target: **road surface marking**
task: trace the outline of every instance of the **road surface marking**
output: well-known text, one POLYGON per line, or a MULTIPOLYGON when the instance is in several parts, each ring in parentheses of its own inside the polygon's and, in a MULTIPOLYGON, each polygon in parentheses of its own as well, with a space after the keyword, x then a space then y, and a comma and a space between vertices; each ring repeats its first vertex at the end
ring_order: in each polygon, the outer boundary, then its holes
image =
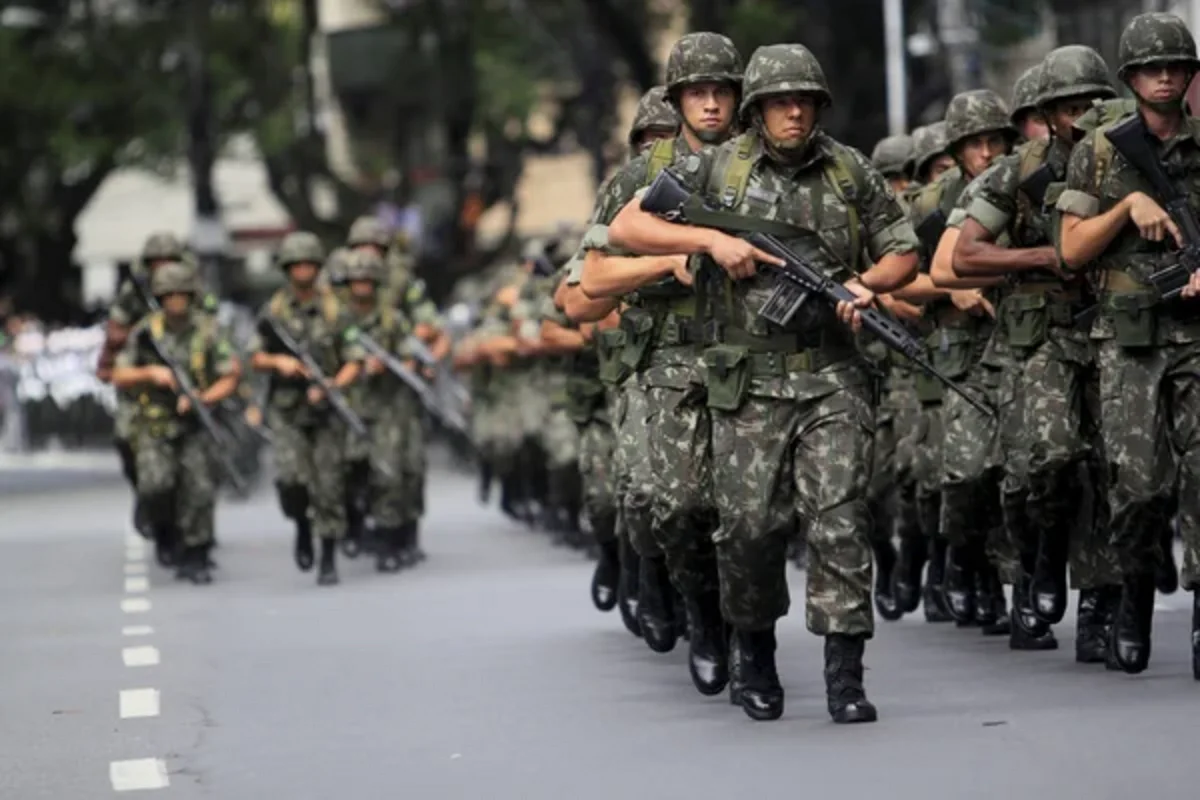
POLYGON ((123 648, 122 656, 125 666, 130 667, 152 666, 160 663, 160 657, 158 649, 153 646, 139 646, 133 647, 123 648))
POLYGON ((139 593, 147 591, 149 587, 148 577, 142 576, 126 577, 124 583, 124 588, 126 593, 139 593))
POLYGON ((135 531, 126 532, 125 543, 127 547, 131 548, 144 546, 146 539, 135 531))
POLYGON ((121 690, 119 703, 121 719, 156 717, 160 714, 160 694, 157 689, 143 689, 121 690))
POLYGON ((146 552, 144 548, 126 548, 126 560, 132 562, 143 561, 146 557, 146 552))
POLYGON ((121 601, 121 608, 124 613, 132 614, 148 612, 151 608, 151 603, 148 598, 126 598, 121 601))
POLYGON ((126 575, 144 575, 147 571, 147 565, 144 560, 127 563, 124 566, 124 571, 126 575))
POLYGON ((160 759, 136 759, 138 760, 115 761, 110 763, 110 780, 115 791, 129 791, 168 788, 169 782, 165 762, 160 759))
POLYGON ((145 636, 153 634, 154 630, 151 626, 145 625, 137 625, 133 626, 126 626, 122 628, 122 636, 133 637, 145 636))

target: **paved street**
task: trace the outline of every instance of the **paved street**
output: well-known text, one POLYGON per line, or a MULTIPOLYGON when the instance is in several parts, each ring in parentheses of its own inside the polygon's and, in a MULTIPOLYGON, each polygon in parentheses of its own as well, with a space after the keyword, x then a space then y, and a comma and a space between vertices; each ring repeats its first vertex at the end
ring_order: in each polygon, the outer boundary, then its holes
POLYGON ((144 788, 137 796, 234 800, 432 799, 595 800, 718 797, 963 798, 967 799, 1194 797, 1200 688, 1189 675, 1187 596, 1160 597, 1153 664, 1146 674, 1132 678, 1074 664, 1069 646, 1073 622, 1059 627, 1065 648, 1053 653, 1011 655, 1004 642, 912 619, 883 627, 868 649, 868 689, 882 716, 877 725, 835 728, 824 710, 820 641, 804 632, 799 608, 782 624, 780 668, 788 694, 784 720, 756 725, 721 698, 700 698, 686 677, 683 650, 656 656, 622 630, 616 613, 600 615, 587 600, 591 563, 477 506, 470 479, 439 471, 432 482, 424 566, 397 576, 378 576, 369 562, 342 563, 342 586, 323 590, 291 565, 289 535, 270 495, 221 508, 217 582, 208 589, 178 584, 152 564, 152 551, 127 534, 128 493, 111 482, 50 493, 6 495, 0 549, 0 798, 69 800, 106 797, 144 788))

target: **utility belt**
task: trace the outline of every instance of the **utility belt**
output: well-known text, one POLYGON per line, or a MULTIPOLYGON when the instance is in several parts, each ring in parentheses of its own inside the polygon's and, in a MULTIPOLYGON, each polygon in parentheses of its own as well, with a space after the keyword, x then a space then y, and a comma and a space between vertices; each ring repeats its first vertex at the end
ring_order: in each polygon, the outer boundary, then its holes
POLYGON ((619 328, 624 334, 620 357, 621 364, 629 373, 645 369, 647 354, 654 348, 700 345, 706 342, 704 326, 697 320, 695 296, 686 296, 667 302, 658 302, 626 309, 621 316, 619 328))
POLYGON ((1036 349, 1045 342, 1051 328, 1080 328, 1075 318, 1085 308, 1085 299, 1080 289, 1064 287, 1060 282, 1039 282, 1018 283, 1002 302, 999 313, 1000 323, 1004 326, 1005 340, 1012 347, 1024 349, 1036 349))
POLYGON ((566 412, 572 421, 579 425, 587 424, 595 417, 597 412, 605 409, 607 386, 595 377, 575 375, 571 375, 568 379, 566 389, 566 412))
POLYGON ((706 373, 707 401, 710 408, 726 411, 737 411, 750 393, 752 380, 757 379, 785 378, 797 372, 813 373, 833 364, 853 358, 859 353, 851 341, 824 333, 758 335, 714 321, 707 326, 712 344, 704 350, 703 357, 706 373))
POLYGON ((1114 341, 1122 347, 1134 349, 1151 347, 1167 343, 1166 335, 1168 326, 1159 323, 1176 323, 1175 327, 1195 328, 1200 326, 1200 319, 1189 305, 1173 303, 1161 304, 1157 291, 1149 283, 1143 283, 1127 273, 1119 270, 1105 270, 1101 304, 1104 314, 1111 323, 1114 341))

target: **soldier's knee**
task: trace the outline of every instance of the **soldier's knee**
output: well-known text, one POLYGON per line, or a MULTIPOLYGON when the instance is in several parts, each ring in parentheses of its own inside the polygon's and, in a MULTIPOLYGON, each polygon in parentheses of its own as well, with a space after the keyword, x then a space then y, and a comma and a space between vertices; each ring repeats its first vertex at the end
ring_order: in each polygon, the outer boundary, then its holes
POLYGON ((305 516, 309 503, 308 491, 305 486, 298 484, 288 484, 280 483, 276 486, 281 508, 286 517, 293 520, 299 520, 305 516))

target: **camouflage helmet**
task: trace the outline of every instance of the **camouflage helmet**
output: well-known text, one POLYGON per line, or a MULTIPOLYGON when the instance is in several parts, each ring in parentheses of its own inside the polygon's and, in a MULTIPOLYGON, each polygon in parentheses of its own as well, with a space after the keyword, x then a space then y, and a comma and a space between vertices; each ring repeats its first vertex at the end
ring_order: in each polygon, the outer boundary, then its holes
POLYGON ((979 134, 996 131, 1001 132, 1015 140, 1017 133, 1011 122, 1008 108, 1001 97, 993 91, 984 89, 961 92, 951 99, 945 114, 947 149, 952 149, 958 144, 966 139, 979 134))
POLYGON ((178 260, 172 260, 155 270, 150 279, 150 286, 152 294, 156 297, 162 297, 166 295, 176 293, 195 294, 199 292, 199 282, 194 268, 178 260))
POLYGON ((932 160, 941 155, 946 153, 948 144, 946 132, 946 123, 942 120, 929 125, 918 127, 913 132, 914 149, 913 156, 913 169, 914 175, 919 175, 932 160))
POLYGON ((1041 78, 1042 62, 1024 71, 1014 82, 1012 98, 1010 105, 1011 109, 1010 121, 1015 125, 1022 115, 1037 110, 1037 99, 1041 78))
POLYGON ((1127 80, 1129 72, 1144 65, 1168 62, 1183 62, 1193 69, 1200 68, 1195 40, 1182 19, 1175 15, 1161 12, 1139 14, 1127 25, 1121 35, 1119 43, 1119 65, 1118 75, 1121 80, 1127 80))
POLYGON ((630 147, 634 147, 639 136, 651 129, 658 128, 677 130, 680 126, 680 119, 676 110, 667 100, 665 86, 656 86, 647 91, 639 100, 630 131, 628 139, 630 147))
POLYGON ((324 263, 323 271, 329 283, 334 286, 342 286, 348 280, 347 273, 348 265, 354 252, 347 247, 338 247, 330 252, 324 263))
POLYGON ((376 253, 368 251, 358 251, 348 254, 345 272, 347 281, 367 280, 379 284, 383 282, 385 269, 384 261, 382 257, 376 253))
POLYGON ((325 258, 324 250, 317 236, 311 232, 303 231, 296 231, 288 234, 283 240, 277 253, 277 263, 279 267, 286 269, 296 264, 303 263, 309 263, 321 265, 325 258))
POLYGON ((671 49, 666 66, 666 90, 671 96, 678 89, 686 85, 707 82, 727 82, 739 85, 743 78, 742 58, 734 43, 726 36, 710 32, 694 32, 682 36, 671 49))
POLYGON ((374 245, 384 249, 388 248, 392 240, 387 227, 377 218, 369 216, 360 216, 351 225, 347 239, 347 245, 351 248, 364 245, 374 245))
POLYGON ((1084 45, 1069 45, 1052 50, 1044 59, 1036 102, 1038 106, 1045 106, 1059 99, 1089 95, 1107 99, 1116 96, 1109 74, 1107 64, 1097 51, 1084 45))
POLYGON ((824 73, 818 60, 805 46, 797 44, 764 45, 756 49, 748 63, 743 85, 743 97, 739 113, 744 117, 757 100, 770 95, 793 93, 815 94, 823 105, 831 105, 832 98, 824 73))
POLYGON ((169 232, 157 232, 150 235, 146 240, 142 249, 141 258, 145 263, 162 260, 178 261, 183 259, 185 251, 184 245, 175 235, 169 232))
POLYGON ((897 174, 906 173, 910 167, 914 152, 914 139, 905 133, 886 137, 878 142, 872 152, 871 157, 872 165, 886 176, 897 174))

